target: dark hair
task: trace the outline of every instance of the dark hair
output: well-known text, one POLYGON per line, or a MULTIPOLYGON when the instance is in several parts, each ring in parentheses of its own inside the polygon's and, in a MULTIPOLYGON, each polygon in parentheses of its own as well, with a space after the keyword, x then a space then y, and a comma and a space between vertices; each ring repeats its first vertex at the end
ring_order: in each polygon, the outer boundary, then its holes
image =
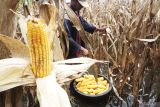
POLYGON ((71 2, 73 1, 76 2, 74 1, 78 2, 78 0, 71 0, 71 2))

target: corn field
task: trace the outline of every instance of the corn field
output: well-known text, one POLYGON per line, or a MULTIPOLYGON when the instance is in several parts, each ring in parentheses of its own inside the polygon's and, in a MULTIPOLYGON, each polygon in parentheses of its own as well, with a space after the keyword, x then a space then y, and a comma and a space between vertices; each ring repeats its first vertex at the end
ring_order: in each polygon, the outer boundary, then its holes
POLYGON ((112 68, 111 73, 115 81, 115 85, 118 91, 122 95, 133 95, 135 99, 135 102, 147 102, 152 101, 148 99, 154 99, 156 102, 159 98, 158 84, 159 79, 160 61, 159 49, 160 43, 159 45, 160 21, 160 7, 159 9, 160 2, 157 0, 144 0, 138 1, 134 0, 130 1, 123 0, 113 1, 109 0, 104 2, 97 2, 94 0, 91 2, 91 6, 89 10, 84 10, 83 16, 86 16, 89 21, 99 26, 107 26, 107 33, 100 37, 96 35, 102 35, 97 33, 98 34, 90 35, 89 38, 92 46, 94 50, 94 55, 96 59, 106 60, 110 60, 113 64, 112 68), (129 92, 125 91, 128 86, 129 92))
MULTIPOLYGON (((160 0, 90 0, 89 3, 90 7, 81 10, 81 15, 89 22, 99 27, 106 27, 106 33, 104 34, 98 32, 93 34, 84 33, 82 28, 81 34, 82 34, 81 38, 86 44, 91 53, 88 57, 99 60, 109 61, 110 63, 109 69, 107 68, 106 72, 108 72, 110 77, 113 79, 114 91, 115 95, 112 95, 117 97, 118 101, 123 101, 128 105, 125 107, 143 107, 154 104, 158 107, 160 100, 160 45, 160 0)), ((20 29, 21 27, 20 23, 18 23, 15 14, 20 14, 25 16, 30 13, 36 17, 42 17, 45 19, 46 23, 50 23, 51 15, 53 14, 49 14, 49 7, 39 5, 43 2, 47 2, 55 4, 57 8, 57 15, 55 19, 55 24, 53 28, 49 29, 54 31, 54 40, 55 42, 53 47, 60 42, 60 46, 55 47, 55 54, 53 54, 53 61, 64 60, 68 54, 68 49, 69 44, 66 32, 63 26, 63 17, 66 11, 67 12, 74 17, 72 19, 76 27, 82 27, 74 16, 67 8, 62 0, 41 0, 37 1, 27 0, 19 1, 17 0, 17 4, 12 2, 12 4, 17 6, 10 6, 12 10, 11 15, 12 22, 3 22, 8 20, 2 15, 0 19, 0 34, 7 35, 13 38, 17 39, 25 44, 25 39, 23 33, 20 29), (7 26, 4 29, 4 24, 7 26)), ((19 54, 29 57, 24 53, 28 53, 28 51, 13 52, 13 48, 6 49, 5 43, 0 38, 0 49, 2 50, 0 53, 0 59, 2 59, 10 57, 19 56, 19 54)), ((21 98, 24 95, 29 96, 28 94, 32 93, 32 97, 33 97, 33 89, 35 94, 35 89, 19 88, 22 92, 21 98)), ((0 107, 4 105, 5 99, 5 93, 9 92, 0 92, 0 107)), ((22 104, 26 107, 37 107, 32 105, 22 104)), ((34 103, 38 102, 27 100, 29 102, 34 103)), ((117 107, 122 106, 119 102, 117 107)), ((4 13, 3 12, 1 8, 0 13, 4 13)), ((16 89, 10 91, 13 93, 16 89)), ((35 100, 34 98, 31 98, 31 100, 35 100)), ((0 0, 0 3, 4 1, 0 0)), ((7 40, 6 43, 10 43, 7 40)), ((14 49, 18 47, 16 45, 14 49)), ((29 97, 24 97, 27 99, 29 97)))
MULTIPOLYGON (((156 87, 156 83, 158 86, 159 76, 156 74, 159 74, 160 57, 159 54, 160 50, 159 49, 160 43, 159 45, 160 19, 160 14, 159 1, 149 0, 144 1, 144 0, 139 1, 133 0, 134 1, 119 0, 114 1, 114 0, 99 1, 92 0, 89 9, 83 9, 82 15, 89 21, 94 24, 98 26, 107 26, 107 31, 106 35, 97 33, 93 35, 88 34, 90 43, 94 53, 94 58, 102 60, 110 60, 113 64, 111 71, 111 76, 113 76, 117 90, 122 95, 128 96, 129 95, 133 95, 136 103, 140 103, 149 102, 153 100, 156 101, 159 99, 158 87, 156 87), (126 86, 129 90, 127 92, 126 86)), ((135 104, 134 106, 139 106, 135 104)))

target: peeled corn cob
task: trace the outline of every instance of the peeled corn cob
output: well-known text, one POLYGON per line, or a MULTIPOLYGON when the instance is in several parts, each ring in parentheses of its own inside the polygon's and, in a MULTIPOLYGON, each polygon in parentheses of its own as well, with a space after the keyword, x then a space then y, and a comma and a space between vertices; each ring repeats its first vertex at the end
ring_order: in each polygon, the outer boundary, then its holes
POLYGON ((50 44, 48 38, 47 33, 44 28, 45 28, 45 27, 42 21, 38 19, 36 20, 30 20, 27 22, 27 26, 28 30, 27 34, 29 49, 30 50, 31 62, 32 72, 34 73, 35 77, 38 77, 39 78, 47 76, 50 73, 51 69, 51 48, 49 44, 50 44))

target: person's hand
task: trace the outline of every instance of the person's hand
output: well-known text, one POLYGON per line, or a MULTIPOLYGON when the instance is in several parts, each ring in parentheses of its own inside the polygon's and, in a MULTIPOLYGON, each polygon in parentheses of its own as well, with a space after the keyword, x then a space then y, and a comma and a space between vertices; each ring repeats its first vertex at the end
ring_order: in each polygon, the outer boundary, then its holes
POLYGON ((99 31, 99 36, 103 36, 106 35, 106 28, 96 28, 96 32, 99 31))
POLYGON ((81 50, 83 55, 88 55, 89 53, 89 52, 86 48, 82 47, 81 47, 80 51, 81 50))
POLYGON ((106 28, 96 28, 96 31, 103 32, 101 33, 106 33, 106 28))

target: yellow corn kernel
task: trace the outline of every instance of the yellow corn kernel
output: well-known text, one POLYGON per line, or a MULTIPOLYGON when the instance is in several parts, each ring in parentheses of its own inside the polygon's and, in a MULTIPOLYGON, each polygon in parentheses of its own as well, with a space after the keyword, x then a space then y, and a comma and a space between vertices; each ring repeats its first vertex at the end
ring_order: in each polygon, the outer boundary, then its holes
POLYGON ((88 93, 91 95, 95 95, 95 93, 88 93))
POLYGON ((98 88, 102 89, 106 89, 107 88, 103 85, 98 85, 98 88))
POLYGON ((95 89, 97 90, 93 90, 94 95, 95 94, 98 94, 99 93, 99 89, 95 89))
POLYGON ((83 92, 84 94, 88 94, 88 92, 83 92))
POLYGON ((80 77, 82 78, 79 78, 74 81, 79 82, 80 82, 84 80, 84 78, 80 77))
POLYGON ((103 81, 104 79, 104 77, 100 77, 99 76, 98 81, 103 81))
POLYGON ((51 71, 51 49, 47 34, 46 30, 45 32, 45 27, 43 23, 42 24, 41 20, 29 20, 27 23, 28 33, 27 31, 27 36, 29 48, 30 51, 31 61, 32 72, 34 73, 35 77, 44 77, 48 75, 51 71))
POLYGON ((109 87, 109 84, 106 84, 106 88, 108 91, 109 87))
POLYGON ((85 87, 92 89, 94 89, 98 87, 97 85, 88 85, 85 87))
POLYGON ((93 89, 88 89, 88 93, 92 93, 93 91, 93 89))

